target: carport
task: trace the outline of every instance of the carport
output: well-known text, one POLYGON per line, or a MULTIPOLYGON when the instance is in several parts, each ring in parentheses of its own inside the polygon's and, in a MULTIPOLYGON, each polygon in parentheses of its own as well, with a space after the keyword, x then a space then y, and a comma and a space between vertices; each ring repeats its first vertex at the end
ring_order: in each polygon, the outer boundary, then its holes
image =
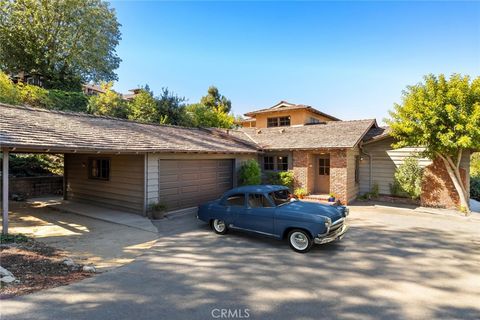
POLYGON ((64 199, 146 215, 150 205, 159 203, 168 205, 170 209, 196 206, 201 202, 214 198, 236 184, 236 170, 243 161, 257 157, 257 146, 235 138, 225 133, 212 129, 178 127, 174 126, 146 124, 127 120, 69 112, 64 112, 0 104, 0 146, 2 153, 2 199, 3 233, 8 232, 9 166, 8 158, 10 153, 51 153, 64 155, 64 180, 63 189, 64 199))

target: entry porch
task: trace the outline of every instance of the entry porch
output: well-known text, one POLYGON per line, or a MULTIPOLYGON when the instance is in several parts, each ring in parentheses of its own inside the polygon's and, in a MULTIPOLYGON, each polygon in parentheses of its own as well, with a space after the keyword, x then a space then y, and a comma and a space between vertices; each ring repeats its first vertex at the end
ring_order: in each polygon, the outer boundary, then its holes
POLYGON ((358 149, 322 149, 318 150, 303 150, 293 151, 292 156, 292 167, 295 177, 295 188, 305 188, 310 195, 316 196, 322 199, 327 198, 331 194, 342 203, 346 204, 355 199, 359 191, 359 171, 360 154, 358 149))

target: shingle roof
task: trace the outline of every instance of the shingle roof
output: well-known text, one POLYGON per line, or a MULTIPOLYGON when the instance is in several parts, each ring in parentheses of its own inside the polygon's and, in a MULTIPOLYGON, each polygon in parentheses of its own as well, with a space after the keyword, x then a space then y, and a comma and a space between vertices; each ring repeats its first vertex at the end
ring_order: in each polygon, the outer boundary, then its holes
POLYGON ((69 152, 75 150, 79 152, 103 151, 120 152, 207 152, 230 153, 256 153, 256 147, 251 144, 249 145, 230 136, 206 129, 188 128, 174 126, 146 124, 114 118, 94 116, 80 113, 53 111, 28 107, 22 107, 0 104, 0 146, 13 147, 23 150, 43 150, 48 149, 69 152))
POLYGON ((332 120, 340 121, 338 120, 341 120, 328 114, 322 112, 316 109, 311 106, 300 104, 293 104, 285 101, 281 101, 272 107, 258 110, 249 112, 244 115, 246 116, 253 117, 258 114, 263 113, 278 112, 292 110, 303 109, 307 109, 312 112, 323 116, 332 120))
POLYGON ((296 127, 287 127, 265 128, 260 129, 256 128, 242 128, 228 132, 239 139, 243 139, 247 142, 256 142, 263 150, 282 150, 305 149, 351 148, 356 146, 357 144, 372 127, 377 127, 376 121, 372 118, 367 120, 341 121, 333 121, 322 124, 309 125, 296 127))
POLYGON ((379 140, 389 136, 390 128, 388 127, 376 127, 371 129, 365 134, 365 135, 362 140, 367 143, 379 140))

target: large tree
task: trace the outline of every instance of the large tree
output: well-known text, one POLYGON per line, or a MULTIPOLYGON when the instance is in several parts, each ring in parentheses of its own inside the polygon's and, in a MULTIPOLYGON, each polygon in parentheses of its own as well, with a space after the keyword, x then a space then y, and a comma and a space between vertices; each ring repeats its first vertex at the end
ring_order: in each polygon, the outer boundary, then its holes
POLYGON ((96 115, 111 116, 113 117, 126 118, 128 113, 127 107, 125 102, 120 94, 112 90, 113 82, 103 83, 102 82, 101 86, 104 92, 90 97, 87 108, 89 113, 96 115))
POLYGON ((101 0, 0 0, 0 68, 12 74, 23 72, 40 75, 45 78, 45 86, 51 88, 78 88, 81 82, 95 81, 93 82, 117 80, 114 70, 118 68, 120 60, 115 51, 121 37, 119 27, 114 10, 109 7, 108 3, 101 0))
POLYGON ((463 154, 471 150, 480 149, 480 76, 472 81, 469 77, 455 74, 448 79, 443 75, 436 76, 430 75, 424 77, 424 82, 408 87, 403 93, 401 104, 395 104, 394 110, 390 112, 391 119, 387 120, 393 136, 397 141, 394 147, 415 146, 425 146, 425 154, 432 158, 438 157, 442 160, 459 196, 461 204, 461 209, 469 213, 468 190, 463 182, 460 172, 460 164, 463 154))
POLYGON ((208 89, 207 95, 202 97, 200 103, 205 106, 209 108, 228 113, 231 111, 231 101, 224 96, 220 94, 218 89, 214 86, 210 86, 208 89))
POLYGON ((190 118, 186 112, 185 98, 179 96, 173 93, 166 88, 162 88, 162 92, 160 96, 156 98, 157 110, 158 115, 157 116, 156 122, 164 124, 178 125, 183 126, 191 126, 192 122, 190 118))
POLYGON ((136 120, 142 122, 152 123, 158 121, 158 117, 156 101, 148 87, 142 89, 136 94, 132 100, 128 102, 128 118, 132 120, 136 120))
POLYGON ((205 127, 228 128, 232 128, 234 123, 234 117, 228 113, 210 108, 202 104, 191 104, 186 108, 187 112, 190 117, 192 122, 192 126, 199 127, 205 127))
POLYGON ((188 115, 191 120, 191 125, 198 127, 232 128, 234 123, 234 117, 230 114, 231 106, 231 101, 219 93, 219 91, 216 87, 212 86, 208 88, 208 94, 200 99, 200 103, 195 103, 187 106, 186 110, 188 115))

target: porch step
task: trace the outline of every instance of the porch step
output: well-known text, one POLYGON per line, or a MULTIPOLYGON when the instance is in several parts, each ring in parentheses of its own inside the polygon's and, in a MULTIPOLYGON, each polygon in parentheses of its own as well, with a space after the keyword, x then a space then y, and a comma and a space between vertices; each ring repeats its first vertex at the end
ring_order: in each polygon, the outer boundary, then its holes
POLYGON ((304 199, 315 200, 321 200, 328 201, 329 195, 327 194, 311 194, 307 196, 306 195, 304 199))
POLYGON ((331 205, 335 204, 335 202, 328 202, 329 195, 323 194, 315 194, 304 197, 304 201, 314 202, 331 205))

